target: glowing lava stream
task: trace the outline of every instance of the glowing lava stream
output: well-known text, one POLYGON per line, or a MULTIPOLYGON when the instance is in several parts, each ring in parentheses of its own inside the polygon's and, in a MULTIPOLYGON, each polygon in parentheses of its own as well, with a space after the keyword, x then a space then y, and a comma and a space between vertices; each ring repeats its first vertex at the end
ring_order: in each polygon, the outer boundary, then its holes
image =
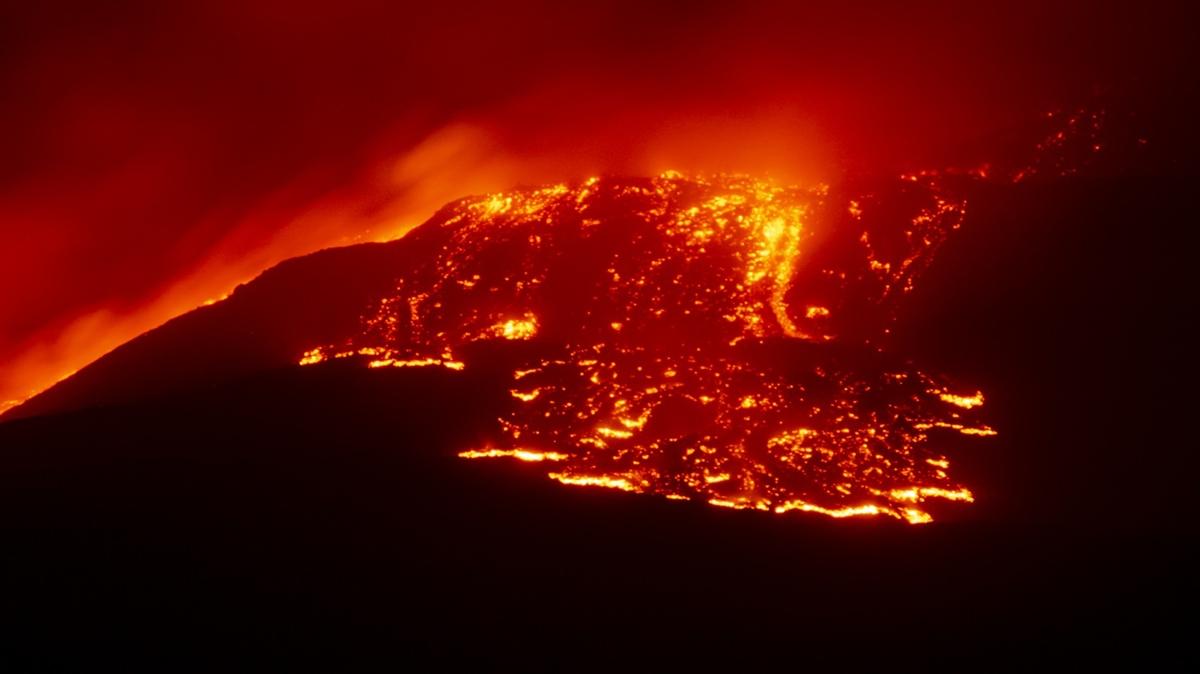
POLYGON ((360 332, 339 344, 318 346, 299 356, 304 366, 335 358, 362 358, 370 367, 468 366, 458 355, 467 344, 484 340, 520 340, 531 346, 511 375, 512 409, 497 420, 497 432, 488 446, 461 451, 464 459, 507 458, 553 465, 547 476, 567 485, 597 486, 778 513, 799 511, 835 517, 885 515, 913 523, 929 522, 928 500, 973 502, 972 492, 951 478, 948 453, 971 438, 996 434, 976 419, 984 394, 954 390, 942 379, 886 356, 881 348, 897 303, 963 216, 965 203, 944 189, 937 174, 910 175, 855 199, 834 198, 827 188, 805 190, 734 175, 697 180, 671 173, 648 179, 607 178, 460 200, 405 237, 423 254, 365 314, 360 332), (812 221, 829 235, 814 238, 812 221))

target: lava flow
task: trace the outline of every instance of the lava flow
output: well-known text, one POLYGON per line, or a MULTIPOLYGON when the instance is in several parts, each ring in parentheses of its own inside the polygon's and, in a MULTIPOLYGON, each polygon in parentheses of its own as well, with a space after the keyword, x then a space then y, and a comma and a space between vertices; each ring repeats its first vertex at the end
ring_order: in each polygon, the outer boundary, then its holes
POLYGON ((423 262, 401 273, 390 291, 363 318, 361 331, 342 344, 319 346, 301 355, 301 365, 348 357, 363 358, 370 367, 440 366, 462 370, 464 346, 483 340, 518 340, 525 345, 523 360, 511 371, 511 409, 499 419, 491 444, 461 451, 465 459, 505 457, 545 463, 554 480, 782 513, 797 510, 833 516, 886 515, 917 524, 933 519, 923 504, 931 500, 973 501, 972 492, 951 477, 948 453, 956 436, 995 434, 975 419, 983 394, 951 389, 942 379, 888 355, 882 348, 895 307, 948 234, 960 225, 966 202, 950 196, 938 175, 906 176, 853 199, 744 177, 687 178, 671 173, 650 179, 594 178, 578 184, 522 190, 454 202, 407 237, 423 262))

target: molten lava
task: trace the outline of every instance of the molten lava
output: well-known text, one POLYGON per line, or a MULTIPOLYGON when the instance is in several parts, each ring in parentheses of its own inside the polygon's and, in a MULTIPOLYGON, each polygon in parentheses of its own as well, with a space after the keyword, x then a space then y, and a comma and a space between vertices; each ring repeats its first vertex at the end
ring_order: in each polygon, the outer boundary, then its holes
POLYGON ((943 379, 888 355, 883 348, 895 308, 951 230, 960 226, 965 206, 936 174, 909 175, 852 196, 733 176, 693 179, 670 173, 651 179, 593 178, 581 183, 522 190, 454 202, 406 237, 420 263, 399 273, 394 285, 363 317, 361 330, 341 344, 319 345, 299 356, 301 365, 337 358, 362 358, 370 367, 470 366, 461 355, 474 342, 511 340, 523 347, 511 372, 511 407, 497 421, 495 437, 483 448, 463 448, 463 459, 512 458, 551 465, 549 477, 569 485, 598 486, 779 513, 796 510, 833 516, 886 515, 917 524, 933 519, 924 505, 931 500, 973 501, 972 493, 949 474, 954 437, 994 435, 976 419, 984 394, 952 389, 943 379))

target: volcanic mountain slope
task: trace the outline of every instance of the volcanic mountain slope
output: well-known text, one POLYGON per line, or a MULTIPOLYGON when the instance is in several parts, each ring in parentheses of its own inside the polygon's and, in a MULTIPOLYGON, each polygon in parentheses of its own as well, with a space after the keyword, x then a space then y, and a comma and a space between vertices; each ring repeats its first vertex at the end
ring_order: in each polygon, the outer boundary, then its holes
MULTIPOLYGON (((734 511, 644 494, 569 488, 544 478, 544 462, 495 465, 454 456, 494 434, 495 421, 525 404, 510 394, 512 365, 544 354, 535 340, 489 339, 454 354, 466 367, 365 367, 379 356, 333 357, 365 333, 358 319, 396 290, 394 267, 374 281, 363 265, 339 264, 359 285, 361 305, 343 312, 345 331, 277 338, 279 369, 250 373, 266 362, 244 357, 242 375, 199 368, 187 391, 0 423, 0 588, 5 598, 2 662, 26 654, 38 660, 125 661, 155 645, 172 649, 158 670, 247 648, 277 658, 368 653, 396 659, 421 648, 437 656, 554 663, 628 662, 634 648, 653 648, 666 663, 726 657, 777 662, 780 652, 853 669, 869 658, 876 669, 943 658, 958 663, 1000 652, 1024 658, 1053 649, 1072 663, 1121 656, 1191 658, 1186 623, 1175 618, 1195 602, 1194 454, 1186 430, 1195 355, 1187 341, 1191 240, 1179 225, 1191 211, 1190 181, 1153 179, 978 184, 970 193, 971 211, 907 300, 893 331, 894 348, 928 369, 954 372, 984 385, 996 436, 961 454, 956 473, 978 498, 963 520, 910 527, 882 518, 841 521, 734 511), (294 360, 319 347, 329 361, 302 368, 294 360)), ((384 258, 395 246, 369 246, 288 263, 221 303, 176 322, 207 320, 307 264, 336 270, 339 256, 384 258)), ((163 356, 238 345, 249 331, 218 341, 164 342, 163 356)), ((279 311, 257 328, 290 315, 281 295, 267 296, 240 316, 279 311)), ((318 290, 330 277, 315 275, 306 287, 295 274, 291 288, 318 290)), ((863 349, 847 348, 846 358, 865 368, 863 349)), ((98 389, 116 388, 122 378, 116 370, 98 389)), ((330 308, 345 299, 326 288, 330 308)))
POLYGON ((965 201, 949 192, 944 177, 928 173, 880 183, 853 198, 729 175, 700 180, 670 174, 648 179, 598 179, 463 200, 449 206, 404 239, 378 248, 329 252, 272 272, 215 308, 202 310, 130 345, 18 413, 87 393, 89 383, 121 370, 123 387, 100 389, 100 403, 146 394, 291 362, 310 365, 337 358, 358 358, 371 367, 467 366, 460 358, 490 341, 530 343, 508 350, 514 408, 500 415, 497 433, 479 448, 462 448, 465 458, 511 457, 557 463, 553 477, 568 484, 597 485, 703 500, 726 507, 810 511, 838 517, 883 514, 920 523, 931 518, 921 504, 930 499, 972 501, 972 493, 950 476, 946 431, 988 436, 996 432, 972 420, 983 395, 952 390, 939 378, 881 354, 897 305, 963 216, 965 201), (319 288, 293 286, 291 277, 315 281, 319 288))
MULTIPOLYGON (((629 285, 596 276, 608 274, 607 261, 619 252, 627 267, 673 257, 676 264, 715 262, 725 268, 708 278, 687 278, 703 286, 678 288, 671 316, 663 317, 662 307, 642 307, 645 319, 668 325, 643 338, 651 341, 695 334, 688 329, 714 315, 750 305, 736 323, 752 323, 753 336, 780 335, 807 328, 820 337, 831 324, 828 312, 810 313, 800 299, 789 298, 788 312, 779 311, 783 290, 805 291, 827 304, 831 279, 821 278, 810 260, 821 251, 830 258, 823 269, 839 264, 837 257, 862 252, 820 242, 831 230, 854 238, 868 230, 863 227, 830 227, 849 217, 842 213, 804 214, 807 209, 850 206, 845 194, 830 198, 766 184, 756 186, 777 190, 789 201, 773 215, 787 215, 787 227, 777 233, 738 231, 730 241, 713 241, 720 250, 706 251, 702 239, 715 233, 698 226, 680 230, 689 241, 639 241, 630 226, 637 219, 664 231, 682 211, 695 206, 717 207, 726 196, 744 203, 757 184, 733 179, 709 186, 680 179, 605 179, 571 189, 572 198, 591 193, 593 197, 566 210, 553 198, 567 193, 567 185, 466 200, 448 205, 424 225, 397 241, 332 249, 284 262, 234 291, 225 301, 199 308, 127 344, 4 415, 9 419, 130 400, 263 369, 294 364, 311 348, 347 342, 367 331, 391 330, 390 341, 406 339, 434 356, 442 344, 431 343, 439 321, 457 320, 470 325, 453 326, 471 333, 439 338, 460 342, 504 335, 503 328, 522 330, 528 296, 543 285, 539 300, 554 304, 541 312, 539 334, 609 331, 615 319, 638 308, 618 308, 623 299, 595 294, 629 285), (463 306, 426 308, 432 316, 417 330, 397 338, 395 320, 407 319, 408 311, 390 311, 390 323, 363 324, 386 298, 397 296, 397 282, 425 287, 458 283, 463 306), (475 280, 448 267, 455 251, 472 256, 474 268, 515 282, 499 297, 489 284, 469 294, 475 280), (628 199, 631 194, 652 193, 664 185, 685 189, 669 206, 673 213, 642 213, 652 205, 628 199), (692 325, 680 324, 683 301, 697 301, 702 291, 707 301, 722 296, 692 325), (501 226, 518 215, 508 208, 515 197, 525 216, 521 229, 501 226), (756 281, 736 290, 737 280, 717 276, 737 272, 757 274, 756 281), (539 229, 554 222, 555 240, 533 244, 539 229), (723 254, 760 255, 758 260, 720 260, 723 254), (763 233, 778 237, 762 251, 763 233), (528 237, 520 241, 496 239, 497 235, 528 237), (480 231, 490 218, 497 232, 480 231), (581 300, 588 303, 586 317, 579 314, 581 300), (802 261, 805 269, 787 268, 802 261), (608 247, 596 255, 596 245, 608 247)), ((929 245, 907 246, 894 240, 926 190, 895 184, 885 186, 908 202, 886 204, 896 212, 873 213, 889 240, 891 258, 928 262, 929 245)), ((861 293, 838 293, 846 302, 879 302, 908 278, 900 273, 868 279, 863 269, 851 269, 861 293)), ((878 334, 880 313, 850 305, 835 315, 840 330, 861 338, 878 334)), ((666 268, 652 281, 676 283, 666 268)), ((739 203, 724 206, 736 218, 739 203)), ((727 329, 713 339, 736 334, 727 329)))

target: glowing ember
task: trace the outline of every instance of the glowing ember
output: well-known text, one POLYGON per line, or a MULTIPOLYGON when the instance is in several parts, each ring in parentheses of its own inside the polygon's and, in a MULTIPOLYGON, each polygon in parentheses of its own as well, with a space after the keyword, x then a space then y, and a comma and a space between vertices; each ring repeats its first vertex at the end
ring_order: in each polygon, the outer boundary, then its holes
POLYGON ((983 404, 983 395, 980 391, 973 395, 960 395, 947 392, 939 393, 940 399, 951 404, 964 408, 969 409, 983 404))
POLYGON ((543 452, 531 450, 518 449, 512 450, 490 449, 486 450, 470 450, 458 453, 459 457, 467 459, 508 457, 530 462, 553 461, 562 461, 568 459, 567 455, 554 452, 543 452))
POLYGON ((955 391, 939 378, 888 358, 880 346, 899 297, 908 292, 945 237, 961 223, 965 204, 943 189, 939 175, 924 173, 887 186, 895 200, 870 195, 838 200, 824 187, 809 191, 736 176, 693 181, 671 173, 652 179, 601 179, 458 201, 409 236, 410 244, 425 253, 363 319, 362 331, 343 344, 316 348, 301 355, 301 365, 348 357, 362 357, 371 366, 465 366, 459 355, 468 344, 485 340, 522 340, 531 347, 511 373, 511 409, 500 418, 490 449, 462 451, 461 458, 511 458, 556 464, 549 477, 568 485, 605 487, 778 513, 801 511, 836 517, 886 515, 915 524, 932 520, 922 505, 930 500, 973 501, 972 493, 948 475, 951 437, 996 434, 972 419, 984 395, 955 391), (814 222, 825 236, 815 246, 814 222))

